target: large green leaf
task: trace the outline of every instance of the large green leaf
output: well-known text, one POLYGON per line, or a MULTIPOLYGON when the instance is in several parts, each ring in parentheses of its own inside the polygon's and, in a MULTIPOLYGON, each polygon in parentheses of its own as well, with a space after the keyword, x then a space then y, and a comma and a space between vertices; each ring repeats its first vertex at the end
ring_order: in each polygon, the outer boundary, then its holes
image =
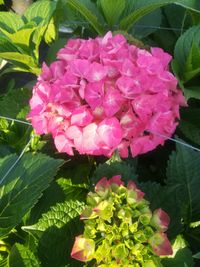
POLYGON ((179 128, 183 134, 193 142, 199 145, 200 145, 200 122, 199 118, 200 114, 200 109, 198 108, 190 108, 183 110, 181 113, 181 120, 179 126, 179 128))
POLYGON ((168 4, 172 4, 173 3, 198 12, 200 11, 196 10, 195 9, 196 5, 196 1, 194 0, 175 0, 177 1, 171 0, 135 0, 134 2, 134 6, 135 10, 123 19, 122 20, 120 24, 120 28, 123 30, 129 30, 132 26, 134 24, 141 18, 147 14, 150 13, 156 9, 160 7, 164 6, 168 4))
POLYGON ((52 1, 44 0, 42 1, 38 1, 31 5, 24 13, 22 17, 23 19, 27 21, 27 22, 32 20, 38 24, 38 25, 42 26, 46 25, 47 21, 51 21, 50 20, 53 15, 53 14, 55 11, 57 3, 52 1))
POLYGON ((190 87, 185 87, 184 90, 184 94, 187 100, 191 98, 195 98, 200 100, 200 87, 198 86, 194 86, 190 87))
POLYGON ((51 208, 47 213, 43 214, 41 219, 34 225, 30 226, 24 226, 23 229, 29 232, 43 232, 47 230, 49 228, 53 226, 58 228, 62 228, 64 226, 73 219, 80 215, 85 205, 84 202, 83 202, 76 200, 70 200, 62 203, 59 203, 52 207, 51 208))
POLYGON ((200 73, 200 69, 199 65, 200 55, 199 48, 200 50, 200 26, 193 26, 193 27, 187 30, 178 40, 175 47, 174 56, 175 59, 178 64, 179 68, 179 73, 180 77, 186 81, 189 80, 195 76, 200 73))
POLYGON ((31 94, 30 90, 29 90, 25 88, 21 88, 16 90, 11 90, 6 94, 0 98, 0 115, 5 116, 12 118, 16 118, 20 112, 24 109, 24 107, 28 105, 31 94))
POLYGON ((123 12, 123 11, 125 7, 125 0, 102 0, 98 1, 100 2, 104 15, 110 27, 113 27, 120 17, 123 12))
POLYGON ((63 161, 61 160, 56 160, 42 154, 35 154, 28 153, 23 156, 21 160, 16 163, 18 157, 13 154, 4 158, 0 159, 0 200, 0 237, 4 236, 9 233, 9 231, 19 223, 21 222, 22 218, 35 204, 41 196, 43 191, 47 188, 55 175, 59 167, 62 165, 63 161))
POLYGON ((97 17, 93 14, 91 10, 90 10, 83 4, 80 1, 76 0, 68 0, 67 2, 70 7, 71 7, 82 15, 91 25, 96 31, 100 35, 104 33, 104 30, 100 23, 98 22, 97 17))
POLYGON ((9 267, 39 267, 41 266, 39 260, 35 257, 34 253, 24 246, 22 244, 16 243, 12 248, 10 252, 8 261, 9 267))
POLYGON ((167 170, 167 177, 168 175, 167 184, 170 189, 171 187, 171 195, 176 194, 178 202, 177 203, 180 207, 184 221, 188 225, 192 222, 200 220, 200 195, 197 188, 200 188, 200 167, 199 169, 200 163, 200 153, 196 152, 189 148, 185 148, 184 146, 178 145, 177 148, 177 152, 173 152, 170 157, 167 170))
POLYGON ((0 33, 3 30, 5 30, 10 33, 12 33, 16 32, 25 25, 24 24, 24 23, 20 16, 14 13, 8 12, 0 12, 0 33))
MULTIPOLYGON (((70 252, 75 236, 81 233, 79 215, 82 211, 85 205, 84 203, 77 200, 70 200, 62 203, 59 203, 52 207, 47 213, 43 214, 42 218, 35 225, 22 227, 24 230, 32 233, 35 237, 39 239, 38 253, 43 267, 57 267, 64 266, 71 261, 70 252)), ((78 262, 74 263, 69 266, 79 266, 78 262)))

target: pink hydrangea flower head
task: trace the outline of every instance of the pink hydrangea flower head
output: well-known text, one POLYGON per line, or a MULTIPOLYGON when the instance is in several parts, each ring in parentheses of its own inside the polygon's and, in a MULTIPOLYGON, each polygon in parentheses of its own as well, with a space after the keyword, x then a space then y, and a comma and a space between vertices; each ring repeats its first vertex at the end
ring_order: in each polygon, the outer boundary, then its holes
POLYGON ((186 102, 182 93, 177 87, 178 81, 169 70, 169 63, 172 57, 160 48, 155 47, 148 51, 129 44, 122 34, 113 35, 109 31, 105 36, 87 40, 79 39, 70 39, 65 46, 57 53, 57 60, 48 66, 43 62, 42 71, 33 90, 33 95, 30 101, 30 112, 28 116, 37 134, 52 134, 57 150, 73 156, 75 150, 82 154, 111 156, 117 149, 121 157, 128 157, 130 151, 133 157, 155 149, 159 144, 163 145, 165 140, 173 134, 178 123, 180 106, 186 106, 186 102))

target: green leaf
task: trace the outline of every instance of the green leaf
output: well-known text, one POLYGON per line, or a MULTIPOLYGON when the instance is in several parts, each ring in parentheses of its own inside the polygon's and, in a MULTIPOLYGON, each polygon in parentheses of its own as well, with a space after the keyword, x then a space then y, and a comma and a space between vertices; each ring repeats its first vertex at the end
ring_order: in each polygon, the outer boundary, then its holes
POLYGON ((0 5, 3 5, 4 4, 4 0, 0 0, 0 5))
POLYGON ((9 32, 7 33, 12 33, 16 32, 25 25, 24 24, 24 23, 20 16, 14 13, 8 12, 0 12, 0 33, 3 30, 9 32))
POLYGON ((0 182, 0 237, 4 236, 9 233, 9 231, 19 223, 21 222, 22 218, 36 203, 41 196, 43 191, 47 188, 55 175, 59 167, 63 164, 63 160, 56 160, 47 156, 40 154, 33 155, 35 154, 28 153, 23 156, 20 161, 15 164, 18 159, 16 155, 13 154, 4 158, 0 159, 0 167, 1 165, 0 174, 1 179, 0 182))
POLYGON ((37 25, 43 26, 47 24, 47 22, 49 22, 52 17, 54 12, 55 12, 57 3, 52 1, 42 0, 44 1, 38 1, 32 4, 24 13, 22 17, 24 20, 28 21, 32 21, 32 20, 37 23, 37 25))
POLYGON ((103 164, 99 164, 94 173, 92 179, 92 183, 95 184, 103 177, 105 176, 108 178, 110 178, 115 175, 119 175, 120 174, 122 176, 122 180, 127 181, 132 180, 137 181, 137 179, 136 168, 132 165, 134 164, 130 164, 123 161, 119 162, 113 162, 109 160, 107 162, 103 164))
POLYGON ((184 94, 187 100, 191 98, 199 99, 200 101, 200 87, 196 86, 192 86, 194 87, 185 87, 184 90, 184 94))
POLYGON ((104 15, 110 27, 113 27, 116 23, 120 17, 123 12, 123 11, 125 7, 125 0, 100 0, 100 4, 102 8, 104 15))
POLYGON ((183 134, 193 142, 199 145, 200 145, 200 122, 199 118, 200 114, 200 109, 198 108, 190 108, 182 110, 181 115, 181 120, 179 124, 179 128, 183 134))
POLYGON ((72 264, 69 266, 79 266, 78 262, 73 262, 70 256, 70 251, 72 247, 74 240, 74 236, 75 236, 81 233, 79 216, 85 206, 84 202, 81 202, 77 200, 70 200, 62 203, 59 203, 52 207, 47 213, 43 214, 42 218, 35 225, 29 226, 24 226, 23 230, 27 231, 32 234, 37 238, 39 238, 38 253, 43 267, 58 267, 63 266, 67 264, 72 261, 72 264))
POLYGON ((200 154, 193 150, 182 146, 177 144, 177 152, 173 152, 170 157, 167 170, 167 178, 168 176, 167 183, 168 187, 171 188, 171 195, 175 194, 178 199, 177 203, 180 207, 185 224, 189 225, 192 222, 200 220, 200 208, 199 204, 200 200, 200 196, 198 190, 196 189, 200 187, 200 167, 199 169, 200 163, 200 154))
POLYGON ((194 267, 194 262, 192 257, 192 253, 190 249, 185 247, 186 248, 179 249, 174 258, 170 258, 162 260, 163 266, 166 267, 194 267))
POLYGON ((78 184, 74 183, 72 179, 59 178, 57 181, 58 184, 62 189, 65 194, 67 199, 73 199, 84 200, 87 192, 87 185, 85 184, 78 184))
POLYGON ((130 31, 134 34, 132 35, 140 39, 143 38, 158 30, 161 23, 162 18, 162 14, 160 9, 158 9, 146 15, 139 20, 134 26, 132 30, 130 28, 130 31))
POLYGON ((9 267, 39 267, 41 266, 39 261, 31 251, 26 247, 18 243, 16 243, 12 248, 10 252, 8 261, 9 263, 9 267))
POLYGON ((127 16, 121 20, 120 27, 120 29, 128 31, 133 24, 134 24, 141 18, 147 14, 150 13, 156 9, 166 5, 168 4, 172 4, 173 3, 184 7, 188 9, 194 10, 196 12, 200 12, 197 10, 195 10, 196 5, 196 1, 194 0, 176 0, 178 1, 170 0, 136 0, 134 3, 135 10, 127 16))
MULTIPOLYGON (((9 92, 0 98, 0 115, 5 116, 12 118, 16 118, 20 112, 24 109, 24 107, 28 105, 28 104, 31 94, 30 90, 29 90, 25 88, 19 88, 21 89, 13 90, 9 91, 9 92)), ((26 114, 23 115, 25 115, 24 117, 25 119, 26 114)))
POLYGON ((59 39, 52 43, 52 44, 49 49, 47 53, 47 58, 46 56, 45 62, 47 62, 49 64, 53 62, 54 61, 55 61, 57 53, 60 49, 64 47, 64 46, 67 42, 66 38, 59 38, 59 39))
POLYGON ((49 228, 53 226, 58 227, 56 228, 61 228, 73 219, 80 215, 80 214, 85 206, 84 202, 81 202, 77 200, 70 200, 62 203, 58 203, 50 209, 47 213, 43 214, 41 219, 34 225, 30 226, 24 226, 23 229, 29 232, 43 232, 47 230, 49 228))
POLYGON ((174 57, 177 62, 179 66, 179 74, 181 78, 185 81, 189 80, 195 76, 200 73, 199 63, 200 55, 199 48, 200 50, 200 26, 193 26, 184 33, 178 40, 175 47, 174 53, 174 57))
POLYGON ((45 41, 47 44, 51 44, 53 40, 55 40, 57 36, 57 27, 56 27, 54 19, 52 18, 49 23, 46 30, 44 37, 45 41))
POLYGON ((83 4, 80 1, 76 0, 68 0, 67 2, 70 7, 71 7, 81 14, 91 25, 96 31, 98 34, 102 35, 104 32, 104 30, 100 23, 98 21, 96 16, 83 4))

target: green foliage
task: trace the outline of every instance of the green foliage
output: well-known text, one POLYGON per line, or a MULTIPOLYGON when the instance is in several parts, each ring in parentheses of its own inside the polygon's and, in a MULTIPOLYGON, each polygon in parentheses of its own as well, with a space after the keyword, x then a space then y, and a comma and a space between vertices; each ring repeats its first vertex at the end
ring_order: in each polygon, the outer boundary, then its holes
POLYGON ((150 13, 156 9, 168 4, 174 3, 178 5, 180 5, 186 8, 192 9, 195 8, 195 1, 185 0, 172 1, 168 0, 158 0, 160 1, 154 0, 147 0, 149 1, 143 0, 138 0, 134 1, 134 11, 131 13, 126 17, 121 20, 120 27, 123 30, 129 30, 131 26, 135 23, 141 18, 147 14, 150 13))
MULTIPOLYGON (((116 156, 106 161, 105 158, 94 158, 77 155, 69 157, 65 154, 55 154, 55 147, 48 136, 35 136, 30 125, 12 121, 0 117, 0 236, 4 240, 0 240, 0 267, 65 267, 84 266, 76 261, 72 260, 70 254, 75 237, 83 232, 83 224, 79 221, 79 216, 85 206, 86 194, 104 176, 110 177, 121 174, 126 184, 129 179, 135 181, 139 188, 145 192, 145 197, 150 203, 150 207, 152 211, 161 207, 170 215, 170 224, 167 234, 173 244, 173 255, 162 260, 163 267, 186 267, 199 266, 200 236, 200 198, 198 192, 200 185, 199 178, 200 154, 190 149, 180 145, 175 149, 173 143, 168 142, 165 146, 139 158, 122 160, 116 156), (29 141, 29 151, 41 151, 54 157, 61 157, 65 160, 54 159, 42 154, 28 153, 19 158, 15 153, 20 154, 29 141), (170 153, 166 176, 167 158, 170 153)), ((109 30, 119 31, 123 29, 124 36, 132 36, 141 39, 145 45, 160 47, 173 54, 175 58, 172 63, 172 68, 188 101, 188 107, 181 111, 178 133, 187 142, 196 146, 200 145, 199 101, 200 97, 199 79, 200 75, 200 6, 199 1, 193 0, 125 0, 61 0, 57 1, 45 0, 36 1, 20 16, 10 10, 7 1, 0 1, 0 86, 2 90, 0 97, 0 116, 26 121, 31 90, 17 85, 21 79, 25 79, 34 85, 35 81, 31 81, 32 77, 26 76, 15 77, 11 76, 10 71, 17 71, 40 74, 40 63, 44 60, 48 64, 54 61, 58 50, 65 45, 69 38, 89 38, 104 34, 109 30)), ((126 247, 117 244, 113 255, 123 255, 126 260, 126 247)), ((110 246, 100 252, 99 256, 109 252, 110 246)), ((148 266, 154 266, 158 267, 160 263, 147 262, 148 266)), ((124 225, 120 230, 124 234, 126 229, 124 225)), ((96 266, 92 263, 85 266, 96 266)))
POLYGON ((110 28, 112 29, 113 27, 116 23, 120 17, 124 10, 125 6, 125 0, 109 0, 111 1, 103 0, 99 0, 99 2, 101 6, 103 13, 110 28))
POLYGON ((56 8, 56 4, 57 3, 45 0, 44 1, 40 1, 33 4, 26 10, 21 18, 19 15, 8 12, 0 12, 0 53, 0 57, 4 59, 9 61, 15 65, 14 69, 19 71, 31 72, 35 74, 39 74, 40 70, 39 63, 39 46, 41 41, 44 36, 47 41, 51 41, 52 38, 55 38, 55 34, 51 32, 54 31, 54 28, 48 26, 54 13, 56 8))
POLYGON ((76 0, 68 0, 68 5, 69 5, 78 12, 84 17, 86 18, 86 19, 92 26, 96 31, 97 33, 101 35, 104 31, 102 26, 101 25, 97 20, 97 17, 83 4, 80 1, 76 0))
POLYGON ((177 196, 178 200, 177 204, 181 210, 184 221, 187 225, 192 222, 200 220, 200 208, 199 206, 200 196, 196 188, 200 187, 200 179, 199 181, 200 171, 199 167, 200 161, 200 154, 192 150, 179 145, 177 148, 177 152, 173 152, 170 158, 167 170, 167 177, 168 175, 167 183, 168 187, 172 190, 170 191, 177 196))
POLYGON ((200 49, 199 51, 200 45, 200 26, 193 26, 193 27, 187 30, 178 40, 175 47, 174 55, 179 67, 179 72, 180 76, 185 82, 200 74, 199 59, 200 61, 200 49))
POLYGON ((1 202, 0 203, 0 237, 3 237, 9 233, 11 229, 21 222, 23 217, 35 204, 41 196, 42 192, 47 188, 49 184, 52 180, 58 169, 62 165, 63 161, 61 160, 56 160, 44 155, 40 154, 34 155, 30 153, 25 155, 18 163, 18 157, 15 155, 11 155, 4 158, 0 159, 1 172, 0 189, 1 202))
POLYGON ((200 109, 198 108, 189 108, 191 109, 186 109, 181 112, 181 121, 179 125, 179 128, 184 135, 186 137, 193 142, 199 145, 200 145, 200 120, 199 122, 200 109))
POLYGON ((41 266, 39 261, 31 251, 26 247, 18 243, 16 243, 12 248, 9 256, 8 263, 10 267, 39 267, 41 266))
POLYGON ((62 203, 59 203, 54 206, 46 213, 42 215, 42 216, 36 224, 31 226, 24 226, 23 230, 30 232, 34 236, 39 239, 38 248, 38 254, 43 266, 54 267, 58 267, 68 263, 71 261, 70 256, 70 249, 72 245, 74 237, 80 230, 79 217, 77 221, 77 217, 81 213, 85 205, 84 203, 77 200, 68 200, 62 203))

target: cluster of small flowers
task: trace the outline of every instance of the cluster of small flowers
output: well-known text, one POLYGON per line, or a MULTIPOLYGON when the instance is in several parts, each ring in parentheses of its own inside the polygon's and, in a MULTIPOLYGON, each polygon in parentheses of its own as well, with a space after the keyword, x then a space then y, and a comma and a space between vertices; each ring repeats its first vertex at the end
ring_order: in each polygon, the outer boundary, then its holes
POLYGON ((126 188, 121 180, 121 176, 113 176, 109 181, 105 176, 99 181, 95 188, 95 192, 89 192, 87 199, 87 205, 80 218, 84 220, 85 226, 83 235, 77 236, 70 256, 85 263, 94 259, 99 267, 113 266, 126 267, 124 266, 143 267, 155 267, 162 266, 159 256, 169 255, 172 254, 172 248, 167 236, 164 232, 167 230, 170 220, 168 215, 161 209, 157 209, 152 213, 149 207, 149 202, 143 198, 144 193, 138 189, 133 181, 130 180, 126 188))
POLYGON ((132 156, 145 153, 164 143, 165 139, 162 135, 169 137, 175 130, 179 116, 179 107, 185 105, 185 100, 181 91, 177 89, 177 80, 168 69, 168 65, 171 59, 170 55, 159 48, 151 48, 151 52, 129 44, 123 35, 119 34, 113 36, 109 31, 104 37, 86 40, 80 39, 71 39, 58 53, 58 61, 53 62, 49 67, 44 63, 37 83, 33 90, 33 95, 30 101, 31 110, 28 116, 37 134, 44 134, 51 133, 54 139, 55 145, 59 152, 65 152, 70 155, 74 155, 74 148, 81 154, 100 155, 111 156, 115 150, 118 150, 121 157, 128 157, 128 148, 130 147, 132 156))

